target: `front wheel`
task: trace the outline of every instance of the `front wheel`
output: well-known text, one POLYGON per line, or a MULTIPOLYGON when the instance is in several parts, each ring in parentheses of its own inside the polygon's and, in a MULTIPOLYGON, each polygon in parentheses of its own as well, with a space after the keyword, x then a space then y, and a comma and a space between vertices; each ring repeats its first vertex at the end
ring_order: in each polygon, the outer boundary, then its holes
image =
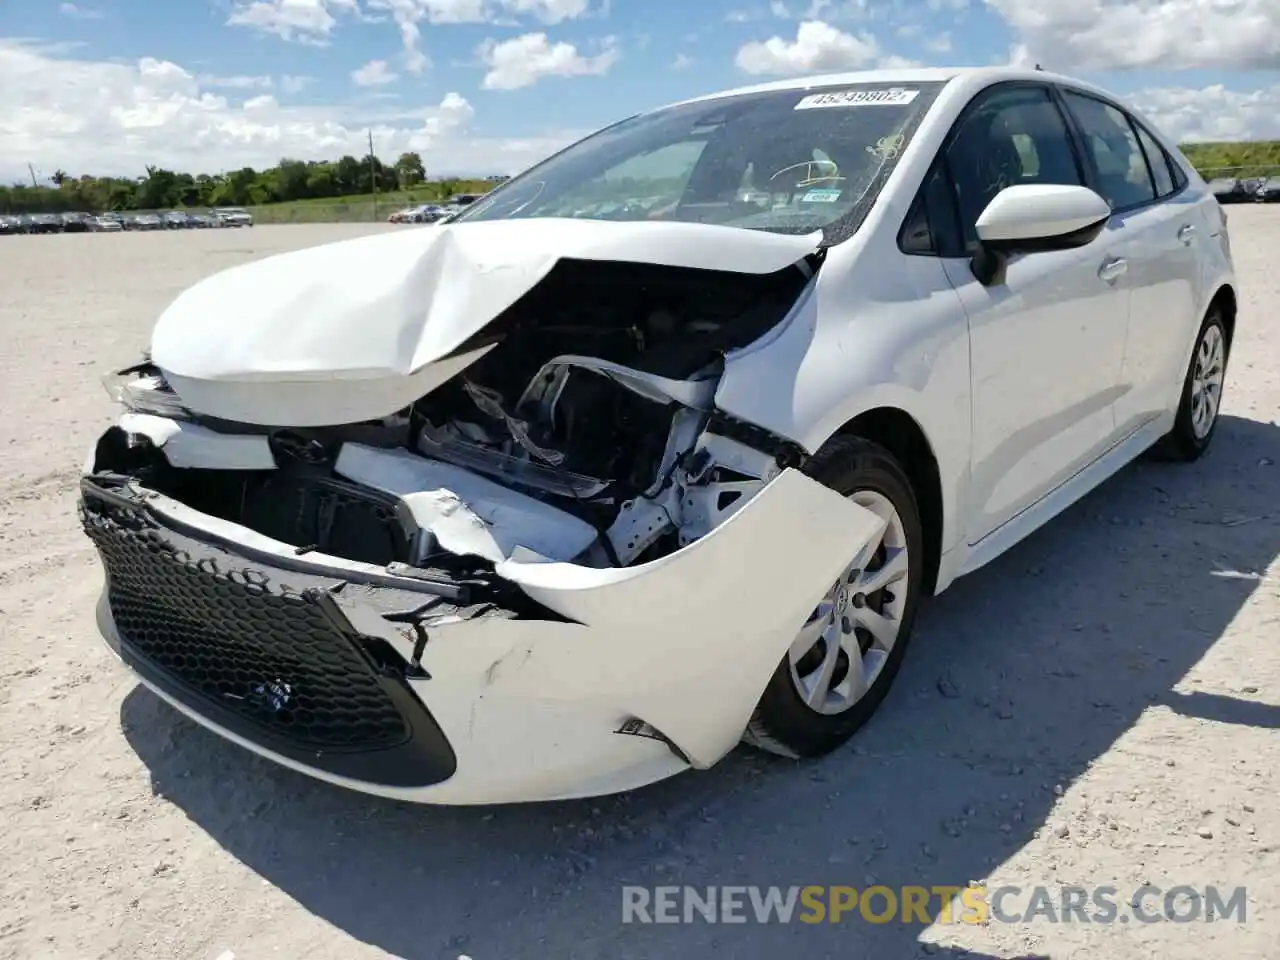
POLYGON ((771 678, 747 728, 745 742, 790 757, 821 756, 842 746, 874 714, 900 669, 912 631, 922 582, 923 534, 917 502, 904 470, 887 450, 860 438, 839 436, 823 447, 803 468, 808 475, 879 516, 884 523, 882 534, 872 543, 850 543, 850 560, 799 632, 771 678))

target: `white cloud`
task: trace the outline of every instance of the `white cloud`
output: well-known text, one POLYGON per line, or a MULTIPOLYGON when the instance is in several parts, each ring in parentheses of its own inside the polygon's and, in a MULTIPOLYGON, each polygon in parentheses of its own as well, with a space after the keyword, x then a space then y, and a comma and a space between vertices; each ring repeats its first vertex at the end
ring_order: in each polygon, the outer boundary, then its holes
POLYGON ((1162 88, 1145 90, 1125 98, 1150 118, 1162 132, 1177 141, 1224 141, 1280 139, 1280 84, 1249 92, 1230 90, 1219 84, 1203 88, 1162 88))
POLYGON ((258 89, 270 89, 274 84, 273 77, 266 75, 257 76, 247 75, 239 75, 223 76, 203 74, 197 77, 198 83, 204 87, 210 87, 241 90, 258 89))
POLYGON ((530 86, 546 77, 562 77, 604 75, 617 61, 620 55, 614 38, 602 40, 602 51, 594 56, 583 56, 572 43, 564 42, 550 43, 545 33, 528 33, 506 41, 485 40, 477 50, 478 57, 489 69, 482 81, 482 88, 494 90, 512 90, 530 86))
POLYGON ((372 60, 361 67, 351 72, 351 79, 354 84, 361 87, 369 87, 385 85, 395 82, 399 77, 390 69, 386 60, 372 60))
POLYGON ((64 2, 59 4, 58 10, 61 15, 74 19, 89 20, 101 19, 105 16, 103 12, 99 10, 82 6, 69 2, 64 2))
POLYGON ((586 16, 591 13, 591 0, 366 0, 367 10, 388 13, 400 31, 405 69, 418 75, 430 66, 430 60, 421 47, 421 25, 495 24, 510 25, 517 22, 511 18, 531 17, 549 25, 586 16))
POLYGON ((693 65, 694 59, 686 53, 679 53, 672 61, 670 65, 671 69, 677 71, 687 69, 693 65))
POLYGON ((516 16, 533 16, 545 23, 553 25, 568 20, 576 19, 588 15, 591 0, 502 0, 502 5, 507 11, 516 16))
POLYGON ((265 167, 286 156, 306 160, 333 159, 344 154, 364 156, 370 129, 379 155, 392 157, 405 150, 419 150, 430 170, 439 173, 515 173, 587 133, 574 130, 519 140, 471 137, 466 133, 475 111, 459 93, 448 93, 437 103, 397 110, 343 105, 303 106, 283 104, 268 92, 242 102, 215 90, 175 63, 147 57, 131 63, 74 59, 65 48, 0 39, 0 182, 23 177, 28 162, 43 170, 63 169, 74 174, 139 176, 148 163, 194 173, 215 173, 244 166, 265 167))
POLYGON ((290 75, 286 74, 281 76, 280 81, 280 87, 283 92, 290 94, 298 93, 314 83, 316 78, 310 76, 296 75, 290 75))
POLYGON ((747 43, 738 50, 735 60, 738 67, 747 73, 789 75, 861 68, 873 62, 880 53, 874 38, 867 34, 854 35, 840 30, 823 21, 813 20, 799 23, 795 41, 788 41, 777 35, 766 40, 747 43))
POLYGON ((278 36, 285 40, 321 45, 326 44, 338 21, 336 15, 359 12, 356 0, 252 0, 246 2, 240 1, 233 7, 227 25, 246 27, 278 36))
POLYGON ((1052 69, 1164 68, 1241 68, 1274 69, 1280 67, 1280 0, 986 0, 1012 27, 1019 39, 1011 58, 1016 62, 1039 62, 1052 69))

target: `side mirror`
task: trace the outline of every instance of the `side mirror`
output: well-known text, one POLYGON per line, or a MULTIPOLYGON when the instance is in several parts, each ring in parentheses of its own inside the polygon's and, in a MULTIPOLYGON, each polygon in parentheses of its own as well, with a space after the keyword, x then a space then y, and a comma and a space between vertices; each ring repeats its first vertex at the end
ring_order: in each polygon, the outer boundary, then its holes
POLYGON ((1058 251, 1085 247, 1099 235, 1112 214, 1109 204, 1091 189, 1082 186, 1042 185, 1015 185, 999 192, 978 218, 976 225, 979 248, 973 259, 972 267, 976 278, 986 286, 999 282, 1009 255, 1058 251))

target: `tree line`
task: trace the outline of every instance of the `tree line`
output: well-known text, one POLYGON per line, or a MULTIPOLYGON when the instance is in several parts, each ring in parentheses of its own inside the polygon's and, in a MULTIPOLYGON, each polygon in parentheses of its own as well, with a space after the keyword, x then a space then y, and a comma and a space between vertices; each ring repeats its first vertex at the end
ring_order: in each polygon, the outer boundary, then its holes
POLYGON ((276 166, 261 170, 248 167, 218 175, 184 173, 149 165, 141 178, 73 176, 59 169, 44 182, 0 186, 0 212, 22 213, 86 211, 90 212, 261 205, 288 201, 332 199, 411 190, 422 200, 444 199, 457 192, 474 192, 493 183, 484 181, 447 179, 429 181, 419 153, 406 152, 390 165, 371 155, 358 159, 348 154, 335 161, 308 162, 283 158, 276 166))
MULTIPOLYGON (((147 165, 145 176, 132 179, 120 177, 72 176, 59 169, 43 183, 0 186, 0 213, 153 210, 188 207, 249 206, 312 199, 320 200, 413 190, 418 200, 442 200, 459 191, 473 192, 492 185, 486 181, 449 179, 429 181, 420 154, 406 151, 391 165, 370 154, 362 158, 346 155, 335 161, 310 162, 283 158, 276 166, 261 170, 247 167, 220 175, 184 173, 147 165)), ((1238 176, 1280 175, 1280 140, 1236 143, 1200 143, 1183 145, 1183 151, 1197 169, 1210 176, 1222 168, 1238 168, 1238 176)))

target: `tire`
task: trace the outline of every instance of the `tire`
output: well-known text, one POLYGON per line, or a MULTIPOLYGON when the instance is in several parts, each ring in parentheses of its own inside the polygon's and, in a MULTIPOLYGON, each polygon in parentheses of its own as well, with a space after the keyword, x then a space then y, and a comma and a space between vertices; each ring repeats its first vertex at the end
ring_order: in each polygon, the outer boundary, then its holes
MULTIPOLYGON (((906 549, 907 575, 872 595, 860 605, 856 601, 844 609, 856 617, 854 607, 897 608, 897 635, 862 696, 851 699, 847 707, 838 704, 823 711, 809 705, 801 691, 804 664, 818 651, 818 660, 824 660, 826 639, 820 641, 793 671, 790 649, 783 657, 765 689, 744 736, 744 742, 767 751, 795 758, 824 756, 845 744, 871 717, 887 693, 901 666, 911 635, 920 595, 923 570, 923 531, 916 499, 904 470, 887 450, 861 438, 838 435, 821 448, 802 468, 806 474, 846 497, 869 498, 881 506, 887 500, 900 522, 900 538, 906 549), (891 588, 905 586, 903 602, 891 588)), ((868 632, 851 637, 846 631, 843 642, 865 643, 868 632)), ((848 632, 849 619, 840 614, 841 601, 836 599, 833 606, 848 632)), ((844 669, 848 677, 848 653, 842 653, 844 669)), ((863 651, 864 663, 869 662, 871 651, 863 651)), ((833 668, 840 677, 839 659, 833 668)), ((867 567, 876 570, 875 558, 867 567)))
POLYGON ((1210 310, 1201 325, 1184 378, 1183 386, 1173 428, 1149 450, 1152 459, 1170 462, 1191 462, 1200 458, 1207 450, 1216 432, 1229 353, 1229 339, 1220 311, 1215 307, 1210 310), (1212 415, 1205 430, 1205 420, 1200 414, 1200 404, 1207 401, 1201 399, 1197 402, 1198 385, 1204 379, 1197 376, 1204 371, 1206 356, 1211 360, 1208 372, 1213 373, 1213 356, 1217 358, 1217 373, 1216 400, 1212 406, 1212 415))

